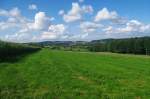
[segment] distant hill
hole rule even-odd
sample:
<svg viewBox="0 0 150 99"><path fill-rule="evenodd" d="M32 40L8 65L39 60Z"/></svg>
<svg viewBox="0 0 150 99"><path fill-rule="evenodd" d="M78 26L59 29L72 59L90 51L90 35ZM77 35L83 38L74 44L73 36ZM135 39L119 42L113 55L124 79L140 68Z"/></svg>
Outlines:
<svg viewBox="0 0 150 99"><path fill-rule="evenodd" d="M65 50L75 51L73 50L82 51L80 50L85 51L104 52L108 52L123 53L140 54L150 54L150 37L136 37L134 38L129 38L113 39L113 38L97 40L87 41L49 41L37 42L27 43L23 44L29 46L45 47L48 47L52 49ZM16 44L19 45L21 44ZM15 44L14 42L13 44Z"/></svg>
<svg viewBox="0 0 150 99"><path fill-rule="evenodd" d="M64 49L71 50L71 51L75 49L79 49L78 50L82 49L86 49L90 51L99 52L108 52L123 53L140 54L144 54L149 55L150 53L150 37L136 37L134 38L128 38L112 39L113 38L98 40L93 40L89 42L87 41L47 41L36 43L30 43L32 46L32 44L34 45L43 46L41 47L51 46L52 49ZM68 48L66 47L70 47Z"/></svg>
<svg viewBox="0 0 150 99"><path fill-rule="evenodd" d="M48 41L38 42L26 43L30 45L46 46L51 46L55 45L60 46L65 46L80 45L87 45L101 43L106 43L111 42L115 40L115 41L118 40L118 41L121 40L128 40L143 39L150 39L150 37L137 37L133 38L123 38L117 39L111 38L98 40L86 41Z"/></svg>
<svg viewBox="0 0 150 99"><path fill-rule="evenodd" d="M89 43L85 41L44 41L42 42L35 42L37 43L33 42L34 43L28 43L31 45L46 46L68 46L79 45L83 45Z"/></svg>

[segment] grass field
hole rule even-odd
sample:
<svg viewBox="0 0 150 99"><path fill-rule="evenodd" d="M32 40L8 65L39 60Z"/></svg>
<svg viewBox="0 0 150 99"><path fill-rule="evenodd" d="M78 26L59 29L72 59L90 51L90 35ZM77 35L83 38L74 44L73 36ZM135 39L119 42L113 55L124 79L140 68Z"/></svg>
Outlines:
<svg viewBox="0 0 150 99"><path fill-rule="evenodd" d="M150 96L150 57L146 56L123 55L121 54L99 53L91 53L73 52L57 51L53 51L46 49L40 51L29 55L16 62L11 63L7 62L0 63L0 95L1 99L20 99L24 98L31 99L29 98L40 99L148 99Z"/></svg>

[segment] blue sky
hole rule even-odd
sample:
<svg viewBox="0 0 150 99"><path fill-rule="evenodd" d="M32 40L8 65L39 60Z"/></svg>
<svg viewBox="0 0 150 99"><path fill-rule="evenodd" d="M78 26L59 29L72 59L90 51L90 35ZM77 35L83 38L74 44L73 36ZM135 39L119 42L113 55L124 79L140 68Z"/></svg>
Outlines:
<svg viewBox="0 0 150 99"><path fill-rule="evenodd" d="M150 8L150 0L1 0L0 3L0 39L8 41L21 42L32 42L36 41L55 40L91 40L109 38L122 38L140 36L150 36L150 12L149 14Z"/></svg>

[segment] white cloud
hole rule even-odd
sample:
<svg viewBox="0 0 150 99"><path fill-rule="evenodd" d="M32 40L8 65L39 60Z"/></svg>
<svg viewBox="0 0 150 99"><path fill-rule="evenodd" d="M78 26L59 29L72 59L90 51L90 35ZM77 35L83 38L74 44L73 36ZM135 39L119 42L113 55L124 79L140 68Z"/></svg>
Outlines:
<svg viewBox="0 0 150 99"><path fill-rule="evenodd" d="M82 8L83 12L86 13L91 13L92 15L93 11L94 11L92 6L90 5L83 5Z"/></svg>
<svg viewBox="0 0 150 99"><path fill-rule="evenodd" d="M103 29L101 29L107 33L112 33L113 31L113 27L111 26L109 26Z"/></svg>
<svg viewBox="0 0 150 99"><path fill-rule="evenodd" d="M17 28L17 25L20 29L20 30L16 32L22 33L26 33L24 32L29 33L32 31L38 31L47 30L50 24L51 18L47 16L46 15L44 12L39 12L35 14L34 20L30 21L31 20L26 20L24 19L23 21L23 17L21 17L18 19L11 17L9 18L7 22L4 23L10 27L7 28L15 27L13 28Z"/></svg>
<svg viewBox="0 0 150 99"><path fill-rule="evenodd" d="M26 22L29 20L27 19L21 15L21 11L17 8L13 8L10 10L5 10L1 9L0 12L0 16L2 16L6 18L2 21L0 23L4 25L0 28L0 29L4 29L2 30L7 29L9 28L9 29L17 27L21 27L25 26L23 25L27 23Z"/></svg>
<svg viewBox="0 0 150 99"><path fill-rule="evenodd" d="M140 27L141 32L150 32L150 24L146 25L141 26L141 29Z"/></svg>
<svg viewBox="0 0 150 99"><path fill-rule="evenodd" d="M38 9L36 5L34 4L30 4L32 5L29 5L28 9L33 10L37 10Z"/></svg>
<svg viewBox="0 0 150 99"><path fill-rule="evenodd" d="M50 21L54 21L55 19L55 17L51 17L50 20Z"/></svg>
<svg viewBox="0 0 150 99"><path fill-rule="evenodd" d="M103 26L101 24L93 23L95 22L90 22L86 21L88 22L82 22L80 25L81 30L86 33L94 32L95 31L99 28Z"/></svg>
<svg viewBox="0 0 150 99"><path fill-rule="evenodd" d="M16 23L17 21L17 19L16 18L10 17L10 19L9 17L7 21L12 23Z"/></svg>
<svg viewBox="0 0 150 99"><path fill-rule="evenodd" d="M131 33L138 32L136 33L142 32L143 33L150 32L150 24L144 24L136 20L132 20L128 21L124 27L115 27L109 26L106 28L102 30L105 31L105 32L110 34L110 33L114 34L112 33Z"/></svg>
<svg viewBox="0 0 150 99"><path fill-rule="evenodd" d="M45 31L42 33L40 38L43 40L48 39L55 39L63 35L63 34L66 29L66 27L62 24L58 24L54 25L50 25L48 31Z"/></svg>
<svg viewBox="0 0 150 99"><path fill-rule="evenodd" d="M0 22L0 30L5 30L15 28L20 27L19 24L17 24L13 22Z"/></svg>
<svg viewBox="0 0 150 99"><path fill-rule="evenodd" d="M81 9L78 3L72 3L72 9L66 14L64 14L63 18L65 22L72 22L78 20L82 19L81 18Z"/></svg>
<svg viewBox="0 0 150 99"><path fill-rule="evenodd" d="M4 20L0 22L1 28L0 26L0 30L5 30L15 28L21 28L23 24L27 21L27 19L21 15L21 11L17 8L13 8L10 10L5 10L1 9L0 12L0 16L2 16L6 18Z"/></svg>
<svg viewBox="0 0 150 99"><path fill-rule="evenodd" d="M13 9L9 11L10 15L10 16L17 17L21 16L20 11L18 8L13 8Z"/></svg>
<svg viewBox="0 0 150 99"><path fill-rule="evenodd" d="M64 10L60 10L58 14L60 15L64 15L65 11L64 13Z"/></svg>
<svg viewBox="0 0 150 99"><path fill-rule="evenodd" d="M20 17L21 16L20 11L17 7L15 8L14 8L8 11L6 10L0 9L0 16L13 17Z"/></svg>
<svg viewBox="0 0 150 99"><path fill-rule="evenodd" d="M9 35L5 35L3 39L8 40L6 41L19 42L27 42L27 40L30 40L31 42L32 36L30 34L24 33L16 33Z"/></svg>
<svg viewBox="0 0 150 99"><path fill-rule="evenodd" d="M107 8L103 8L102 10L98 11L97 16L96 14L95 20L96 22L104 20L107 20L116 19L118 16L117 12L113 11L109 12Z"/></svg>
<svg viewBox="0 0 150 99"><path fill-rule="evenodd" d="M136 20L132 20L130 21L125 25L127 26L123 28L119 28L118 31L125 33L128 32L145 32L150 31L150 25L147 25L140 22Z"/></svg>
<svg viewBox="0 0 150 99"><path fill-rule="evenodd" d="M34 17L33 19L28 19L22 15L20 10L17 8L13 8L9 10L0 9L0 18L2 15L2 19L0 22L0 34L1 34L0 38L3 39L13 41L22 42L33 41L52 40L50 39L57 40L84 40L99 39L99 37L105 37L108 33L110 37L115 36L122 35L128 35L136 33L136 35L135 36L150 32L150 24L145 24L137 20L129 20L118 16L117 12L113 11L110 11L106 8L104 8L98 12L93 21L88 20L84 19L84 14L88 14L91 15L94 11L91 5L83 5L81 6L77 3L72 3L72 8L66 14L64 10L60 10L58 14L62 16L65 22L72 22L76 22L76 23L68 24L66 25L62 23L54 24L52 21L56 19L53 17L47 16L45 12L37 12ZM97 23L102 21L103 20L107 20L106 24L102 24L103 22L101 24ZM80 21L79 23L75 21ZM116 24L111 24L113 23L118 23Z"/></svg>
<svg viewBox="0 0 150 99"><path fill-rule="evenodd" d="M48 39L46 40L51 39L56 39L57 37L57 35L55 33L46 31L47 32L43 32L40 38L40 39L44 40Z"/></svg>
<svg viewBox="0 0 150 99"><path fill-rule="evenodd" d="M46 16L45 12L40 12L36 13L36 14L34 18L34 23L29 23L28 25L29 29L38 30L43 30L48 28L49 27L51 18L47 16Z"/></svg>
<svg viewBox="0 0 150 99"><path fill-rule="evenodd" d="M93 11L93 9L91 5L83 5L81 8L80 5L77 3L72 3L72 9L69 11L68 12L66 15L63 10L60 10L59 13L61 15L63 15L63 18L65 22L71 22L78 21L82 19L82 15L85 13L92 13Z"/></svg>
<svg viewBox="0 0 150 99"><path fill-rule="evenodd" d="M0 16L8 16L9 15L8 11L1 9L0 10Z"/></svg>
<svg viewBox="0 0 150 99"><path fill-rule="evenodd" d="M45 12L39 12L35 14L34 20L31 20L27 19L21 15L21 13L19 9L17 8L13 8L13 9L6 11L8 10L0 10L0 14L1 16L5 16L6 18L6 20L1 21L0 24L0 32L4 31L8 31L7 33L3 34L3 38L4 40L15 41L20 41L18 40L23 41L31 41L33 36L33 34L33 33L37 33L38 34L34 34L37 38L39 33L42 33L44 31L48 31L49 26L51 25L51 21L54 20L54 17L50 17L46 16ZM39 37L38 39L40 39Z"/></svg>
<svg viewBox="0 0 150 99"><path fill-rule="evenodd" d="M52 31L53 32L62 34L65 30L67 28L62 24L56 24L58 25L53 25L49 26L49 27L48 31Z"/></svg>

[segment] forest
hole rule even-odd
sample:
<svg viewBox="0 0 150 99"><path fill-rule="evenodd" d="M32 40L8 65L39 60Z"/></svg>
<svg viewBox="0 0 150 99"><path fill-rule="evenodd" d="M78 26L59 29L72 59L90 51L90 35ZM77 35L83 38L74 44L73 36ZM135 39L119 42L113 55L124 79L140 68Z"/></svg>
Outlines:
<svg viewBox="0 0 150 99"><path fill-rule="evenodd" d="M22 44L16 43L6 42L0 41L0 62L3 61L10 61L8 60L12 61L17 60L15 59L20 58L20 56L34 52L38 51L39 49L40 51L40 47L28 45L26 44Z"/></svg>
<svg viewBox="0 0 150 99"><path fill-rule="evenodd" d="M116 39L111 39L97 40L90 42L89 46L89 50L95 52L106 52L121 53L135 54L139 54L150 55L150 37L135 37L137 38L132 38Z"/></svg>

